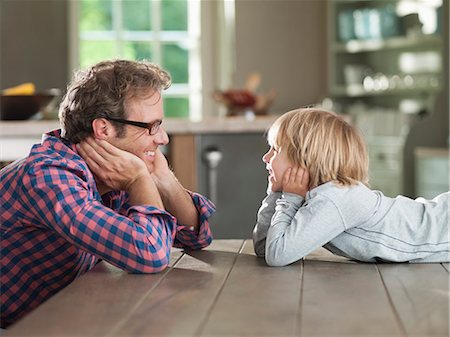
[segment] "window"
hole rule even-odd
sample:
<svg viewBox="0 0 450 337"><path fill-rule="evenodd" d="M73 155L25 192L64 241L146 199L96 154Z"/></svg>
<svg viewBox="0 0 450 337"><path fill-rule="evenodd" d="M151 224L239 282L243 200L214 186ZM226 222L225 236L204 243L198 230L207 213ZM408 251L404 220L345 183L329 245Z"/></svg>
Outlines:
<svg viewBox="0 0 450 337"><path fill-rule="evenodd" d="M185 117L198 118L201 114L201 92L202 86L200 60L200 1L178 0L81 0L71 2L73 6L75 31L77 35L73 46L74 54L72 63L77 67L85 68L101 60L113 58L140 59L148 59L161 65L172 74L172 85L164 94L165 113L167 117Z"/></svg>

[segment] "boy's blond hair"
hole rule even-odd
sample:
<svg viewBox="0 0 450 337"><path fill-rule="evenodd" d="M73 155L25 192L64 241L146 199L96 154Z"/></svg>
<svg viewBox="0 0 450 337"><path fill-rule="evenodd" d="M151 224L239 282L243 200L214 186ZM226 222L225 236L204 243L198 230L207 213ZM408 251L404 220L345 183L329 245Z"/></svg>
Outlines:
<svg viewBox="0 0 450 337"><path fill-rule="evenodd" d="M356 128L349 124L341 117L331 112L313 108L291 110L279 117L270 128L268 134L268 140L270 145L281 148L282 152L286 150L287 156L292 163L308 170L310 177L310 187L315 187L330 181L334 181L347 186L361 182L368 185L368 154L363 138Z"/></svg>

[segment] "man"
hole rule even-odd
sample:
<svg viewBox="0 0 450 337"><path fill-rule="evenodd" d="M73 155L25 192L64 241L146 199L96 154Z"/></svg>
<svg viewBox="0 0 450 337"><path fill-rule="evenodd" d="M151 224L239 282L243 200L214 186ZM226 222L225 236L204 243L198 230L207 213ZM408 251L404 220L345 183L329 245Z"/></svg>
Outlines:
<svg viewBox="0 0 450 337"><path fill-rule="evenodd" d="M124 270L134 273L154 273L164 270L168 266L171 246L189 249L200 249L210 244L212 237L207 219L214 210L214 205L201 195L186 191L173 175L159 147L168 143L168 136L162 127L163 111L161 92L170 85L170 75L156 65L144 61L140 62L118 60L102 62L85 71L79 72L71 83L60 107L59 114L62 129L45 134L42 143L34 145L28 157L12 163L1 171L0 192L2 199L0 213L1 251L1 328L10 325L78 277L94 267L100 260L104 260Z"/></svg>

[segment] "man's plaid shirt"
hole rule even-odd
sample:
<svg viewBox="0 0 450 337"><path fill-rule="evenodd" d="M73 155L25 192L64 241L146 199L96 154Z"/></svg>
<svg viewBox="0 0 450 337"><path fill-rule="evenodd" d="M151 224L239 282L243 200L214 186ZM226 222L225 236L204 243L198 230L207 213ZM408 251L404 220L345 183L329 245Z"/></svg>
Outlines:
<svg viewBox="0 0 450 337"><path fill-rule="evenodd" d="M214 205L204 197L195 193L190 194L199 214L200 224L198 233L178 223L176 218L166 211L150 206L128 206L126 192L114 191L100 196L93 177L85 162L77 153L74 145L61 138L59 129L44 135L42 143L34 145L28 157L11 164L0 171L0 235L1 327L6 327L27 313L78 277L92 268L102 259L124 270L134 273L152 273L161 271L167 266L172 246L190 249L198 249L208 246L212 239L208 218L214 211Z"/></svg>

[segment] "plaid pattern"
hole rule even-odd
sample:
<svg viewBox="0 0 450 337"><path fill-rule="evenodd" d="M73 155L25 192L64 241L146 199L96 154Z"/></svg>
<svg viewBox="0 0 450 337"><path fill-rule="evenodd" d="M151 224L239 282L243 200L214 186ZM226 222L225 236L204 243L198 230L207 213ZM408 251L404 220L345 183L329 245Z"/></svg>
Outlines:
<svg viewBox="0 0 450 337"><path fill-rule="evenodd" d="M171 246L189 249L199 249L210 244L212 237L207 218L214 212L214 205L200 194L190 193L200 216L200 228L198 233L185 226L178 224L176 218L169 213L151 206L131 206L127 204L127 193L116 190L100 197L92 174L84 161L77 153L74 146L61 138L59 129L44 135L42 143L34 145L28 157L14 162L0 171L0 223L1 243L0 247L1 315L1 327L6 327L66 286L76 278L94 267L96 263L103 259L124 270L134 273L153 273L161 271L168 265Z"/></svg>

